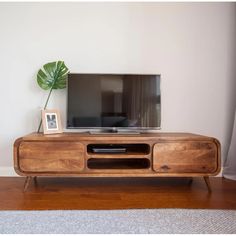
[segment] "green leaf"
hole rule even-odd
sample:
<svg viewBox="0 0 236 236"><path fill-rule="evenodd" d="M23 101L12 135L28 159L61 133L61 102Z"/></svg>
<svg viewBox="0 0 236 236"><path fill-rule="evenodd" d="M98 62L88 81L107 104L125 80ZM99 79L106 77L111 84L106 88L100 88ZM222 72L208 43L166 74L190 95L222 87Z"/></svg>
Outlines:
<svg viewBox="0 0 236 236"><path fill-rule="evenodd" d="M43 68L40 69L37 74L37 82L40 87L45 90L54 89L61 89L66 88L66 84L67 74L70 72L63 61L56 61L54 62L50 62L44 65Z"/></svg>

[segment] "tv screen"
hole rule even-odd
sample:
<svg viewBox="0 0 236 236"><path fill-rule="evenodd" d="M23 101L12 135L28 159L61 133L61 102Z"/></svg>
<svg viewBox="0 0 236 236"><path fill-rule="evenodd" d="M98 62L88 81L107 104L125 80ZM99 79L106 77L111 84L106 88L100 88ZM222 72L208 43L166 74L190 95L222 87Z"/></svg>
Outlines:
<svg viewBox="0 0 236 236"><path fill-rule="evenodd" d="M109 128L113 127L118 128L143 129L153 129L160 128L161 114L161 110L160 75L150 75L120 74L68 74L67 115L67 128Z"/></svg>

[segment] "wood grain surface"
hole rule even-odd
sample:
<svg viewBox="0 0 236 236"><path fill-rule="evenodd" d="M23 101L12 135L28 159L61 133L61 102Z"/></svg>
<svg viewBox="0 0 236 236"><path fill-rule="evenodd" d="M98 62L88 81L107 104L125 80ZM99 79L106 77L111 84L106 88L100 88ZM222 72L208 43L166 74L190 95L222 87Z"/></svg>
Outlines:
<svg viewBox="0 0 236 236"><path fill-rule="evenodd" d="M68 172L73 173L79 172L84 169L84 151L85 153L84 147L81 143L75 142L41 142L35 141L37 142L22 142L19 147L19 169L24 172L64 172L62 173Z"/></svg>
<svg viewBox="0 0 236 236"><path fill-rule="evenodd" d="M112 141L116 141L123 142L127 143L127 141L132 141L136 140L136 142L151 141L156 141L156 142L164 140L189 140L187 141L194 140L209 140L209 139L213 140L215 138L211 138L206 136L196 134L188 133L161 132L150 133L130 134L121 134L123 133L117 134L91 134L88 132L64 132L66 133L59 134L55 134L45 135L42 133L32 133L24 136L22 140L35 141L45 141L50 140L50 141L54 140L56 141L60 140L61 141L92 141L96 140L97 143L105 143L103 142L111 143Z"/></svg>
<svg viewBox="0 0 236 236"><path fill-rule="evenodd" d="M0 210L87 210L118 209L139 209L172 208L201 209L236 209L236 181L215 177L210 178L212 189L211 193L207 192L207 187L202 178L193 178L192 184L188 178L68 178L38 177L36 184L32 180L26 192L23 192L25 177L0 177Z"/></svg>
<svg viewBox="0 0 236 236"><path fill-rule="evenodd" d="M165 133L147 133L127 135L122 134L116 135L107 134L69 133L46 135L39 133L32 133L16 140L14 146L14 166L17 173L23 176L69 176L92 177L150 177L154 176L159 177L169 176L184 177L207 176L216 175L220 170L220 144L216 139L200 135L185 133ZM123 145L128 147L127 153L117 154L95 154L87 147L92 144L108 144ZM93 163L89 167L87 163L89 159L93 159ZM136 164L132 159L137 159ZM123 159L119 161L116 159Z"/></svg>
<svg viewBox="0 0 236 236"><path fill-rule="evenodd" d="M214 142L202 141L185 141L183 142L166 142L158 143L154 145L153 156L153 167L156 172L167 173L212 173L216 172L218 167L217 148L216 144Z"/></svg>

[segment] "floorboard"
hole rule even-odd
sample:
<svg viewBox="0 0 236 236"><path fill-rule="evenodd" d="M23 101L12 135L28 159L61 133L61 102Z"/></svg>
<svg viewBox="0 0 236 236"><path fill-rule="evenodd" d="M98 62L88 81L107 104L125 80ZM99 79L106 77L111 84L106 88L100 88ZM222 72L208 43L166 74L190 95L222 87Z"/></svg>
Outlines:
<svg viewBox="0 0 236 236"><path fill-rule="evenodd" d="M174 208L197 209L236 209L236 181L234 181L218 177L214 177L210 178L212 188L212 192L209 193L203 178L194 178L192 182L185 178L56 178L38 177L37 184L31 182L26 192L23 192L25 178L21 177L0 177L0 210L60 210L65 209L69 210L90 209L129 209L158 208Z"/></svg>

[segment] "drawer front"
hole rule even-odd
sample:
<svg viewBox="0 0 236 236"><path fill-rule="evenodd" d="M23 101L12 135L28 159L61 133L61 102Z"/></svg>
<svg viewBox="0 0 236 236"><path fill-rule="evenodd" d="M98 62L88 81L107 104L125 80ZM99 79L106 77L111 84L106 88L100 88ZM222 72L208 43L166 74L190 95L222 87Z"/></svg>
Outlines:
<svg viewBox="0 0 236 236"><path fill-rule="evenodd" d="M218 164L218 158L217 147L214 142L200 141L186 141L184 142L172 142L158 143L154 145L153 156L153 167L154 171L161 173L213 173L217 170Z"/></svg>
<svg viewBox="0 0 236 236"><path fill-rule="evenodd" d="M85 152L84 145L80 143L76 142L24 142L20 144L18 156L19 156L18 162L20 170L24 172L46 172L75 173L84 170L84 158Z"/></svg>

